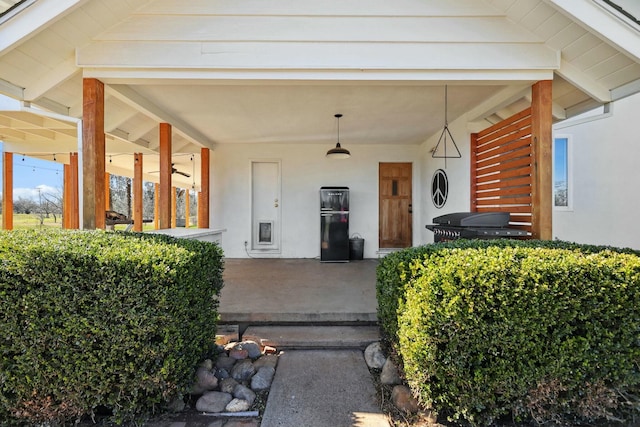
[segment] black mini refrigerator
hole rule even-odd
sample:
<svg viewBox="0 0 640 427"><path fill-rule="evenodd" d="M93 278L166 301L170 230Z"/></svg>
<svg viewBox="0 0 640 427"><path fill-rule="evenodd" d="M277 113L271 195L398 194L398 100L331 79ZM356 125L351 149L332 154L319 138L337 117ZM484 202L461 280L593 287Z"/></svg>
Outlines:
<svg viewBox="0 0 640 427"><path fill-rule="evenodd" d="M320 192L321 245L321 262L349 262L349 187L321 187Z"/></svg>

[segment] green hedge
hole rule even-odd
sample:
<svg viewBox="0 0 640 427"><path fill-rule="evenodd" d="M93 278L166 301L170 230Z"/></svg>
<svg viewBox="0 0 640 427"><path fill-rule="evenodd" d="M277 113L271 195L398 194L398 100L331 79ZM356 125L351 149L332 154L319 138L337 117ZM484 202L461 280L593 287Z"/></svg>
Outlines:
<svg viewBox="0 0 640 427"><path fill-rule="evenodd" d="M377 279L376 290L378 305L378 318L385 338L393 342L397 342L397 315L399 304L404 300L405 286L411 281L415 271L412 265L443 249L452 248L522 247L539 248L551 248L573 250L578 250L584 253L596 253L606 250L640 255L640 252L625 248L616 248L605 246L583 245L561 241L522 240L499 239L495 240L477 240L461 239L455 241L425 245L394 252L381 259L377 267Z"/></svg>
<svg viewBox="0 0 640 427"><path fill-rule="evenodd" d="M403 360L406 378L420 400L453 419L476 425L489 425L502 417L574 424L610 417L622 410L621 396L630 391L637 392L640 382L640 258L631 250L618 250L560 242L476 241L460 241L412 249L383 261L378 272L378 296L383 326Z"/></svg>
<svg viewBox="0 0 640 427"><path fill-rule="evenodd" d="M116 423L136 419L162 408L167 402L186 391L198 363L214 343L218 298L222 285L223 258L221 249L215 244L158 235L93 231L31 231L0 232L0 317L3 323L0 338L0 418L14 424L29 423L62 422L93 414L97 408L109 408Z"/></svg>

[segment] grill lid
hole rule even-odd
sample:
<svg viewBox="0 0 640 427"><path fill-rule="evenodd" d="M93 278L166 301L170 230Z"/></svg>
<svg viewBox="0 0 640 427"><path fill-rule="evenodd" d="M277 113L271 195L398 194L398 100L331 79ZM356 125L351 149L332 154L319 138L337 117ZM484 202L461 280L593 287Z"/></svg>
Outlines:
<svg viewBox="0 0 640 427"><path fill-rule="evenodd" d="M505 227L509 225L510 215L508 212L457 212L433 218L433 223L441 225L447 225L463 227Z"/></svg>

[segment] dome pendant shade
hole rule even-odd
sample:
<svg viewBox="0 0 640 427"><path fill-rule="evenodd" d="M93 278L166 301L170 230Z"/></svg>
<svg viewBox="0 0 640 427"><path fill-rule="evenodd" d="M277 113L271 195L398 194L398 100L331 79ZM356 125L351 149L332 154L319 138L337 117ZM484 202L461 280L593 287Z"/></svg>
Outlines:
<svg viewBox="0 0 640 427"><path fill-rule="evenodd" d="M337 142L336 147L331 149L326 152L326 157L336 159L346 159L350 157L350 152L346 149L341 147L340 143L339 134L339 120L342 116L342 114L335 114L334 116L337 120Z"/></svg>
<svg viewBox="0 0 640 427"><path fill-rule="evenodd" d="M327 151L326 156L331 158L338 159L345 159L350 157L350 152L346 149L341 147L339 141L336 145L336 147L331 149Z"/></svg>

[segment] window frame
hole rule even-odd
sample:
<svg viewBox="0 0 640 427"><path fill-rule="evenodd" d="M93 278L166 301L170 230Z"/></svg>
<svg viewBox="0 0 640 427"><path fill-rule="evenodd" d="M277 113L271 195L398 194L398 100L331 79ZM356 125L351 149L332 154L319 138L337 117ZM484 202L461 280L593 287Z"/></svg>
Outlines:
<svg viewBox="0 0 640 427"><path fill-rule="evenodd" d="M553 187L552 194L552 199L553 209L557 211L573 211L573 146L572 135L566 134L556 134L553 136L552 159L552 183ZM566 140L566 175L567 197L567 206L560 206L556 205L556 187L555 183L557 178L556 173L557 140Z"/></svg>

